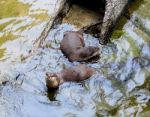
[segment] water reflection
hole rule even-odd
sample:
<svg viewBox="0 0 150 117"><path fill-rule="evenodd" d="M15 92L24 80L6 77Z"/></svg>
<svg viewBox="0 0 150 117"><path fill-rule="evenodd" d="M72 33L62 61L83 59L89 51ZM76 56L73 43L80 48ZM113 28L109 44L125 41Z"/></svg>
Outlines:
<svg viewBox="0 0 150 117"><path fill-rule="evenodd" d="M149 90L150 66L150 53L149 36L143 29L149 30L149 19L140 14L139 10L144 8L140 6L136 13L134 13L130 20L124 25L122 34L119 39L113 40L112 43L105 46L99 45L98 39L95 38L88 34L84 34L86 45L99 46L102 51L99 59L94 63L89 61L86 65L93 67L98 73L82 83L73 83L71 82L62 84L59 88L60 89L47 92L47 89L45 85L45 72L49 71L53 72L57 72L67 67L78 64L78 62L70 63L66 57L62 53L59 48L59 44L63 37L63 32L70 30L78 30L73 25L63 24L58 26L50 32L44 43L46 48L38 48L34 54L24 59L29 54L34 42L40 35L45 25L48 18L45 18L45 13L50 14L52 9L48 10L52 5L51 1L31 0L20 0L19 3L22 2L28 5L27 11L28 15L18 16L13 15L13 17L10 16L0 19L0 40L1 50L0 55L2 56L0 64L0 87L0 117L8 116L7 117L25 116L47 117L51 116L56 117L60 117L64 116L69 117L85 117L106 116L125 116L123 117L132 116L139 116L144 117L149 115L149 110L150 106L149 102L150 98ZM135 25L137 16L141 20L140 25ZM149 2L147 1L143 4L145 8ZM35 15L39 13L39 16ZM4 1L0 3L1 5Z"/></svg>

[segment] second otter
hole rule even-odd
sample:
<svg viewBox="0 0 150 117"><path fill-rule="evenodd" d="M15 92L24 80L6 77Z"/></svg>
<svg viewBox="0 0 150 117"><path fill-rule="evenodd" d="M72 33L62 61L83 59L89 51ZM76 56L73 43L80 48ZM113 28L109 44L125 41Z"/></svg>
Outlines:
<svg viewBox="0 0 150 117"><path fill-rule="evenodd" d="M69 31L65 32L64 36L62 42L61 40L60 48L64 54L68 57L69 61L85 61L92 58L93 57L98 56L100 54L99 49L98 47L91 46L85 47L83 36L83 31L81 30L79 31Z"/></svg>
<svg viewBox="0 0 150 117"><path fill-rule="evenodd" d="M95 73L96 73L95 70L83 64L81 64L70 68L68 68L57 73L46 73L46 84L49 89L54 88L60 87L59 86L59 85L65 82L69 81L73 81L77 82L88 79L89 78Z"/></svg>

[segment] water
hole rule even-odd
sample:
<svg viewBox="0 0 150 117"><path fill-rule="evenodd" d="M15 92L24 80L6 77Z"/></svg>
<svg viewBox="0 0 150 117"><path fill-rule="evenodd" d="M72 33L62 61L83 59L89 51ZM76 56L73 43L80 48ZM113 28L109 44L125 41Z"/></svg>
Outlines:
<svg viewBox="0 0 150 117"><path fill-rule="evenodd" d="M57 26L55 29L51 30L44 42L45 48L36 48L31 54L30 50L34 48L33 42L39 37L47 22L55 11L58 6L55 5L56 1L45 0L44 2L40 0L18 0L20 1L12 0L5 0L0 2L5 6L0 14L0 55L1 59L0 64L0 111L1 109L0 117L42 117L96 117L113 117L111 116L120 117L148 117L150 113L150 103L149 105L150 97L150 41L149 33L150 17L148 10L150 2L146 0L140 3L139 7L133 12L130 20L126 20L123 26L123 29L119 29L120 24L113 34L112 39L112 43L105 46L99 45L98 40L90 35L84 34L85 41L86 45L90 45L99 46L102 51L100 59L93 63L87 63L87 65L93 67L98 73L82 83L73 83L71 82L62 84L57 91L47 91L45 84L45 72L49 71L54 72L58 72L67 67L79 64L78 62L71 63L62 53L59 49L59 44L62 39L64 32L68 30L77 30L78 26L76 27L70 24L65 23ZM12 12L5 12L8 11L12 11L12 7L9 9L6 8L11 5L18 6L17 8L21 7L20 10L16 9ZM134 8L134 4L130 9ZM139 4L139 1L135 2Z"/></svg>

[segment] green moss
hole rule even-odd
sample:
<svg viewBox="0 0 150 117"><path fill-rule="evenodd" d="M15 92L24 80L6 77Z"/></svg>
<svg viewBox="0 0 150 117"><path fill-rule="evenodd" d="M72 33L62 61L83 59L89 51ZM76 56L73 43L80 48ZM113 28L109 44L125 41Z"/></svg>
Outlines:
<svg viewBox="0 0 150 117"><path fill-rule="evenodd" d="M149 100L143 108L142 107L142 112L140 112L139 117L149 117L150 115L150 102Z"/></svg>
<svg viewBox="0 0 150 117"><path fill-rule="evenodd" d="M150 18L150 10L148 10L150 5L150 1L148 0L134 0L134 2L132 2L129 6L129 13L130 15L135 11L139 14L145 18ZM127 17L122 16L119 21L115 27L111 37L113 39L117 39L121 37L123 34L124 36L125 31L124 33L123 28L124 24L128 21L126 18ZM149 36L150 35L150 31L147 29L145 27L140 21L136 20L135 21L135 25L136 25Z"/></svg>
<svg viewBox="0 0 150 117"><path fill-rule="evenodd" d="M41 13L39 14L34 14L30 15L30 16L42 21L47 21L48 19L48 14L46 13Z"/></svg>
<svg viewBox="0 0 150 117"><path fill-rule="evenodd" d="M16 20L13 19L9 21L2 24L0 24L0 31L1 31L7 26Z"/></svg>
<svg viewBox="0 0 150 117"><path fill-rule="evenodd" d="M6 49L0 49L0 57L1 59L4 55L4 53Z"/></svg>
<svg viewBox="0 0 150 117"><path fill-rule="evenodd" d="M19 20L17 21L12 25L16 25L22 22L22 20Z"/></svg>
<svg viewBox="0 0 150 117"><path fill-rule="evenodd" d="M143 85L135 87L138 89L148 89L146 90L150 91L150 74L147 78L146 76L146 79Z"/></svg>
<svg viewBox="0 0 150 117"><path fill-rule="evenodd" d="M21 32L28 28L29 28L30 25L24 25L26 26L22 26L15 31L21 31Z"/></svg>
<svg viewBox="0 0 150 117"><path fill-rule="evenodd" d="M106 68L101 68L101 70L103 74L103 75L107 77L108 75L108 69Z"/></svg>
<svg viewBox="0 0 150 117"><path fill-rule="evenodd" d="M136 43L132 38L133 37L128 36L128 38L127 39L130 44L130 48L129 53L130 51L134 58L135 57L139 57L140 55L140 50Z"/></svg>
<svg viewBox="0 0 150 117"><path fill-rule="evenodd" d="M149 18L150 20L150 9L149 11L150 4L150 0L137 0L139 1L143 1L143 5L137 10L137 13L143 17L144 18ZM137 1L136 3L138 4Z"/></svg>
<svg viewBox="0 0 150 117"><path fill-rule="evenodd" d="M118 106L115 107L110 109L108 112L111 116L115 116L117 113L120 107Z"/></svg>
<svg viewBox="0 0 150 117"><path fill-rule="evenodd" d="M105 110L110 114L108 115L115 116L116 115L120 107L119 105L115 106L112 106L107 103L104 101L102 102L98 104L97 103L97 108L101 110ZM101 115L101 113L97 111L97 113L96 113L98 117L103 117L103 115Z"/></svg>
<svg viewBox="0 0 150 117"><path fill-rule="evenodd" d="M143 111L141 112L145 112L150 111L150 102L149 100L146 104L146 107L143 107Z"/></svg>
<svg viewBox="0 0 150 117"><path fill-rule="evenodd" d="M150 36L150 30L146 28L144 23L143 23L139 17L136 17L134 21L135 26L145 33L149 36Z"/></svg>
<svg viewBox="0 0 150 117"><path fill-rule="evenodd" d="M141 36L143 40L147 43L150 43L150 36L149 36L141 30L137 28L137 29L134 30L135 33L137 33L137 35Z"/></svg>
<svg viewBox="0 0 150 117"><path fill-rule="evenodd" d="M19 0L2 0L0 6L0 18L14 17L17 16L24 16L28 14L29 5L28 4L24 4L20 2L17 1Z"/></svg>
<svg viewBox="0 0 150 117"><path fill-rule="evenodd" d="M122 16L116 25L115 30L122 30L122 29L124 25L124 23L125 25L127 21L128 21L126 17Z"/></svg>
<svg viewBox="0 0 150 117"><path fill-rule="evenodd" d="M8 33L6 34L1 37L0 38L0 45L1 45L5 42L9 40L13 40L17 38L19 36L16 36L11 33Z"/></svg>
<svg viewBox="0 0 150 117"><path fill-rule="evenodd" d="M132 97L129 97L128 102L128 107L131 107L137 105L136 98L134 96L130 96Z"/></svg>
<svg viewBox="0 0 150 117"><path fill-rule="evenodd" d="M121 30L115 30L112 34L111 38L113 39L117 39L121 37L125 32Z"/></svg>
<svg viewBox="0 0 150 117"><path fill-rule="evenodd" d="M119 21L116 25L113 32L112 33L111 38L114 39L118 39L119 38L125 33L123 29L124 24L128 21L127 20L124 16L122 16Z"/></svg>
<svg viewBox="0 0 150 117"><path fill-rule="evenodd" d="M22 26L15 31L21 31L21 32L27 29L28 28L35 26L37 23L35 22L30 23L32 24L28 24L24 26Z"/></svg>
<svg viewBox="0 0 150 117"><path fill-rule="evenodd" d="M130 13L133 13L135 11L141 16L144 18L149 18L150 20L150 12L149 8L150 4L150 0L132 0L134 1L130 4L129 9Z"/></svg>
<svg viewBox="0 0 150 117"><path fill-rule="evenodd" d="M129 6L129 12L132 13L135 11L137 11L141 6L142 5L145 3L145 0L133 0Z"/></svg>
<svg viewBox="0 0 150 117"><path fill-rule="evenodd" d="M146 111L148 112L141 113L140 112L139 117L149 117L150 113L150 111Z"/></svg>

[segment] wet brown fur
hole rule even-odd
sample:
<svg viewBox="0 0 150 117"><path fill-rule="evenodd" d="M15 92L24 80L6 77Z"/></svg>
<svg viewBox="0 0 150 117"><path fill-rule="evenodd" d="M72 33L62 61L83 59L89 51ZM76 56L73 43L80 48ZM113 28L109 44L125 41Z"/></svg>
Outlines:
<svg viewBox="0 0 150 117"><path fill-rule="evenodd" d="M99 54L99 48L97 47L91 46L85 47L85 45L83 35L83 30L79 30L81 31L68 31L64 33L64 36L62 42L61 40L60 48L64 54L68 57L69 61L85 61L92 58L93 57L98 56Z"/></svg>
<svg viewBox="0 0 150 117"><path fill-rule="evenodd" d="M57 73L46 73L46 83L48 88L56 88L61 84L65 82L71 81L76 82L82 81L87 79L91 77L95 72L95 70L83 64L81 64L70 68L68 68ZM52 80L53 77L53 82Z"/></svg>

